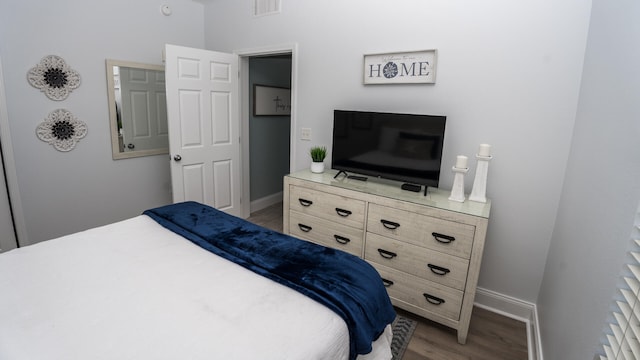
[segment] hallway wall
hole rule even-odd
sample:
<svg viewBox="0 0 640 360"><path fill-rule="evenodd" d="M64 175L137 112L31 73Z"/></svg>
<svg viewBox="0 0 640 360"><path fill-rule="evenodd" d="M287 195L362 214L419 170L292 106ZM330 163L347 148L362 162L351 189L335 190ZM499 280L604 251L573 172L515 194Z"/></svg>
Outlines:
<svg viewBox="0 0 640 360"><path fill-rule="evenodd" d="M273 200L266 202L256 208L256 202L282 192L283 188L283 176L289 173L291 116L254 116L251 110L249 119L250 135L250 199L252 203L252 211L259 210L262 206L270 204ZM250 106L253 110L253 84L291 88L291 57L277 57L253 57L249 59Z"/></svg>

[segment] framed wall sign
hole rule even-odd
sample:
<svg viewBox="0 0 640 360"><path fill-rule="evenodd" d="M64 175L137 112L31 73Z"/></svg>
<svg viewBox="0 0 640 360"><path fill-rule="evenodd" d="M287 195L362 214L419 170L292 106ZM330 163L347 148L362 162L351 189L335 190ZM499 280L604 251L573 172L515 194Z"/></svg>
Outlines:
<svg viewBox="0 0 640 360"><path fill-rule="evenodd" d="M254 85L254 97L253 116L289 116L291 112L291 90L288 88L276 87L260 85Z"/></svg>
<svg viewBox="0 0 640 360"><path fill-rule="evenodd" d="M437 53L436 49L429 50L376 54L365 54L363 74L364 84L401 84L424 83L435 83Z"/></svg>

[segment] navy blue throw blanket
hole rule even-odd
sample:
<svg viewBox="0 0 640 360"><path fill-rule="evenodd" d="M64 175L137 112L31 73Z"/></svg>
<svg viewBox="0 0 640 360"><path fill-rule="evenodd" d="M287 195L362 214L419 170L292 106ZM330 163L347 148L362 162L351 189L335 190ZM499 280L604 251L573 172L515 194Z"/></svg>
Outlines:
<svg viewBox="0 0 640 360"><path fill-rule="evenodd" d="M371 343L381 335L387 325L395 319L395 312L379 275L375 269L362 259L344 252L307 242L257 225L196 202L185 202L147 210L143 213L149 216L168 229L185 237L203 248L272 280L296 290L326 306L342 317L348 326L350 339L350 359L355 359L357 355L371 352L372 348Z"/></svg>

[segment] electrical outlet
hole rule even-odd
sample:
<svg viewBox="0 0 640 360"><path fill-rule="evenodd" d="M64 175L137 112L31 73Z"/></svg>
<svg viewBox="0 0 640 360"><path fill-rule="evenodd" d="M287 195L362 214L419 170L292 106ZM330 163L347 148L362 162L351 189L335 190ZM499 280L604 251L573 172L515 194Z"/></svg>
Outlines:
<svg viewBox="0 0 640 360"><path fill-rule="evenodd" d="M301 140L311 141L311 129L309 128L301 128Z"/></svg>

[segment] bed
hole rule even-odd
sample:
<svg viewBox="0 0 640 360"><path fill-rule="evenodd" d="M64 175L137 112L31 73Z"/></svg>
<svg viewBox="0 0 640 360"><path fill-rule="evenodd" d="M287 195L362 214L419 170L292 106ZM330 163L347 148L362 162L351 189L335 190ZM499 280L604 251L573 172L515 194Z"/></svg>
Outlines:
<svg viewBox="0 0 640 360"><path fill-rule="evenodd" d="M368 274L368 264L350 255L302 241L260 227L197 203L181 203L150 210L137 217L10 251L0 255L0 360L27 359L352 359L390 359L391 323L395 315L387 296L380 296L378 290L382 283L377 274ZM311 271L305 271L293 285L286 283L296 267L297 254L312 251L320 261L327 252L329 260L354 261L345 265L347 281L318 278ZM251 240L249 247L277 249L281 241L286 241L284 261L274 267L283 270L271 276L259 273L270 266L263 253L242 258L245 248L221 249L231 243L240 243L243 238ZM344 288L337 298L372 290L371 294L360 294L336 304L322 304L328 298L337 297L327 292L353 281L356 290ZM316 289L296 289L305 283L321 283ZM206 241L208 236L225 239L222 245ZM191 221L198 224L195 230L186 228L184 224ZM216 218L193 219L199 212ZM189 232L196 235L196 240L184 238ZM226 251L232 255L219 255L214 251ZM370 344L364 344L367 334L371 337ZM301 248L292 248L294 243L302 244ZM238 263L228 260L237 256Z"/></svg>

